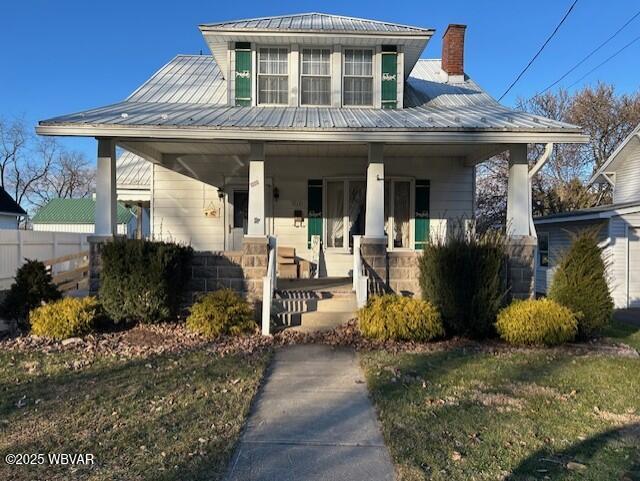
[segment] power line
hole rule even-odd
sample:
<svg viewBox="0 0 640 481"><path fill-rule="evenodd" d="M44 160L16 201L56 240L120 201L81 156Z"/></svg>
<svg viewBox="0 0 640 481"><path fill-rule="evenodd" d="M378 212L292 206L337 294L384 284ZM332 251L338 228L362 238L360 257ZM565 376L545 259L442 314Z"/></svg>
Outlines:
<svg viewBox="0 0 640 481"><path fill-rule="evenodd" d="M613 54L602 62L589 71L573 83L567 87L568 89L572 87L577 84L596 70L614 58L626 49L636 42L640 40L640 36L638 36Z"/></svg>
<svg viewBox="0 0 640 481"><path fill-rule="evenodd" d="M555 35L558 31L567 18L574 8L578 1L579 0L574 0L574 1L558 24L553 31L545 41L538 51L510 85L498 100L501 101L520 79L542 52L547 45Z"/></svg>
<svg viewBox="0 0 640 481"><path fill-rule="evenodd" d="M547 91L552 88L563 80L607 44L621 32L625 28L634 20L640 15L640 11L635 14L624 24L608 38L594 49L565 73L561 77L541 91L533 96L536 97L543 94Z"/></svg>

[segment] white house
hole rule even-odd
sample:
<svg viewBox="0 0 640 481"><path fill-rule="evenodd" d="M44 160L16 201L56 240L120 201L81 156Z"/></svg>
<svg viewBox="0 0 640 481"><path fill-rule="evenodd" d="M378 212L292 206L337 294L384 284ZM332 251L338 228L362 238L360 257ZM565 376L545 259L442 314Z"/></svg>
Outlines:
<svg viewBox="0 0 640 481"><path fill-rule="evenodd" d="M378 283L395 291L414 292L417 281L416 256L430 236L444 235L458 219L474 217L475 166L500 152L510 151L508 211L513 258L512 291L519 295L531 294L535 243L530 210L527 145L587 141L579 127L503 107L463 71L465 25L450 25L444 33L442 59L421 59L434 29L317 13L202 24L200 28L211 55L177 55L122 102L39 122L38 134L97 137L97 235L110 237L115 231L116 145L139 156L152 165L150 176L151 235L155 238L186 242L197 250L222 253L241 269L241 288L261 294L270 246L267 236L277 239L277 245L295 248L296 256L317 265L318 274L331 277L352 275L355 253ZM361 249L354 249L354 236L361 236ZM208 276L225 276L226 269ZM235 287L234 279L224 281Z"/></svg>
<svg viewBox="0 0 640 481"><path fill-rule="evenodd" d="M27 213L21 207L3 188L0 188L0 229L17 229L21 218L26 217Z"/></svg>
<svg viewBox="0 0 640 481"><path fill-rule="evenodd" d="M538 233L539 247L536 274L536 291L543 294L547 292L560 256L570 246L571 234L586 229L596 229L598 233L605 261L608 265L608 281L616 308L640 307L640 124L618 147L591 179L589 183L608 182L613 188L613 204L542 217L535 219L535 225Z"/></svg>

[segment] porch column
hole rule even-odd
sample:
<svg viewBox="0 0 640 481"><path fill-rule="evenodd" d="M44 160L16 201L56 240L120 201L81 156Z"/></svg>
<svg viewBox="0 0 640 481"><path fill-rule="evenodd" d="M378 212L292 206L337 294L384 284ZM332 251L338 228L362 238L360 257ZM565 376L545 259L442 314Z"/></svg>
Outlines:
<svg viewBox="0 0 640 481"><path fill-rule="evenodd" d="M249 165L248 220L247 236L252 237L262 237L266 235L265 224L265 173L264 164L265 160L264 147L264 143L261 142L257 143L250 143Z"/></svg>
<svg viewBox="0 0 640 481"><path fill-rule="evenodd" d="M368 162L367 175L366 200L365 237L370 238L384 238L384 165L383 150L384 144L380 143L370 143L368 147Z"/></svg>
<svg viewBox="0 0 640 481"><path fill-rule="evenodd" d="M89 247L89 292L93 295L97 294L99 288L101 265L101 253L104 243L111 241L117 233L117 214L116 173L116 165L115 142L110 138L98 138L96 184L95 229L95 235L88 237Z"/></svg>
<svg viewBox="0 0 640 481"><path fill-rule="evenodd" d="M532 297L534 293L535 258L537 247L536 239L530 231L530 187L528 175L527 144L519 144L511 146L510 151L507 202L507 254L508 258L507 283L511 297L520 299Z"/></svg>
<svg viewBox="0 0 640 481"><path fill-rule="evenodd" d="M384 233L384 166L383 151L384 143L370 143L368 147L368 157L366 199L365 233L360 242L360 253L369 277L369 290L378 294L388 291L387 258L386 239Z"/></svg>
<svg viewBox="0 0 640 481"><path fill-rule="evenodd" d="M530 224L529 220L530 216L529 207L530 188L528 178L528 171L527 148L527 144L519 144L511 147L510 152L508 182L507 205L507 232L510 237L527 236L530 234Z"/></svg>

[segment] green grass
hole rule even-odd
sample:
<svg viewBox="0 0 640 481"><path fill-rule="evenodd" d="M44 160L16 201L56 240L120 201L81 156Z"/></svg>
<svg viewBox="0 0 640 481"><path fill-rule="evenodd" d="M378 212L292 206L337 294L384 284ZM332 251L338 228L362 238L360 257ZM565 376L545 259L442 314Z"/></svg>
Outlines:
<svg viewBox="0 0 640 481"><path fill-rule="evenodd" d="M640 328L633 325L616 320L615 320L604 330L603 335L617 342L621 342L628 345L636 350L640 351Z"/></svg>
<svg viewBox="0 0 640 481"><path fill-rule="evenodd" d="M379 412L385 438L397 466L401 480L553 480L639 480L640 474L640 360L605 356L574 356L546 351L489 353L458 349L453 351L422 354L394 354L379 352L364 354L362 360L373 399Z"/></svg>
<svg viewBox="0 0 640 481"><path fill-rule="evenodd" d="M78 359L76 354L64 353L19 354L0 351L0 478L15 481L37 479L58 480L79 479L102 480L151 480L155 481L221 479L268 360L269 354L219 356L203 350L179 354L158 356L137 360L124 360L102 356L90 365L79 370L70 369L68 365ZM93 453L97 462L93 467L33 466L9 466L3 461L6 453L62 453Z"/></svg>

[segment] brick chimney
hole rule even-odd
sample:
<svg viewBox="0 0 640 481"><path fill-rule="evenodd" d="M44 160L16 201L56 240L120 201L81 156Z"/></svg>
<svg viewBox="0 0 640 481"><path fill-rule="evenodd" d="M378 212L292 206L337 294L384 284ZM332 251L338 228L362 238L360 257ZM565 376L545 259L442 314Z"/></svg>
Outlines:
<svg viewBox="0 0 640 481"><path fill-rule="evenodd" d="M442 51L442 70L446 72L450 77L460 77L464 76L464 41L466 25L456 24L450 24L445 32L443 36Z"/></svg>

